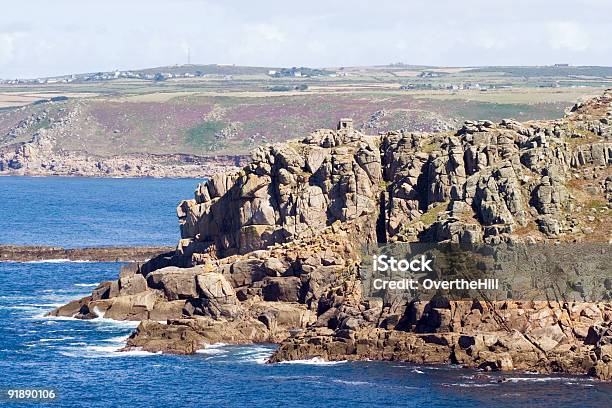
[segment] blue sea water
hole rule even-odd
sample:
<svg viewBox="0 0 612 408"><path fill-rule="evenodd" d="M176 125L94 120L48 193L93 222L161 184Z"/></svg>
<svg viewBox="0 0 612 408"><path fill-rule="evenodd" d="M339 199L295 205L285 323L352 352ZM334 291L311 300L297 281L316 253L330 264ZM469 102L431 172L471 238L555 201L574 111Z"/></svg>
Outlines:
<svg viewBox="0 0 612 408"><path fill-rule="evenodd" d="M0 390L20 388L57 389L57 399L50 404L30 403L31 406L69 407L154 407L221 406L258 407L279 406L302 407L391 406L424 407L608 407L612 396L612 385L581 377L519 373L493 373L489 379L473 379L475 371L449 366L429 366L387 362L349 362L331 363L308 361L289 364L264 364L274 349L274 345L212 346L193 356L173 356L134 351L126 353L118 351L134 328L134 323L97 319L86 321L73 319L44 317L45 313L57 306L90 293L98 282L116 278L121 263L62 262L36 262L28 263L0 262ZM189 195L194 186L169 180L122 180L116 184L106 180L82 179L78 181L81 196L91 194L89 205L116 227L108 226L103 234L83 233L80 237L102 245L114 245L125 219L150 219L149 211L163 215L164 209L145 201L140 210L135 200L118 212L112 199L117 196L148 197L150 201L175 203L177 196ZM41 193L40 189L56 189L53 195L60 203L70 203L74 191L65 186L73 181L62 179L25 179L9 180L12 186L19 185L21 198L36 199L36 195L28 197L24 191L38 192L49 199L51 192ZM142 221L134 234L123 243L148 244L155 229L166 232L155 243L165 243L164 239L176 240L176 221L174 216L165 216L152 228ZM57 205L55 217L38 216L38 232L53 231L57 222L67 226L75 214L70 205ZM31 213L15 208L7 208L4 202L1 217L11 214L26 216ZM54 243L71 244L69 235L57 235ZM1 396L0 406L21 406ZM97 222L80 214L84 225ZM173 186L182 191L165 191L161 186ZM2 219L3 232L12 224ZM28 220L14 220L24 227ZM52 208L53 202L48 200L44 208ZM496 382L503 377L509 380L503 383Z"/></svg>
<svg viewBox="0 0 612 408"><path fill-rule="evenodd" d="M24 177L0 177L0 244L43 245L54 245L68 247L77 247L111 245L174 245L178 240L178 224L176 208L181 199L193 199L193 193L199 180L191 179L129 179L50 177L46 178Z"/></svg>

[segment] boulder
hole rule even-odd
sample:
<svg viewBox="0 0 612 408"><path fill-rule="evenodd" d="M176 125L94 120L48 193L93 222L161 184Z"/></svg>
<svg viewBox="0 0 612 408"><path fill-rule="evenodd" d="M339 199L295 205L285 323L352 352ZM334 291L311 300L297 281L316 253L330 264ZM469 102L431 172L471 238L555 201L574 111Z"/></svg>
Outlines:
<svg viewBox="0 0 612 408"><path fill-rule="evenodd" d="M264 300L269 301L292 302L298 302L300 298L301 280L297 277L266 277L263 281L262 292Z"/></svg>

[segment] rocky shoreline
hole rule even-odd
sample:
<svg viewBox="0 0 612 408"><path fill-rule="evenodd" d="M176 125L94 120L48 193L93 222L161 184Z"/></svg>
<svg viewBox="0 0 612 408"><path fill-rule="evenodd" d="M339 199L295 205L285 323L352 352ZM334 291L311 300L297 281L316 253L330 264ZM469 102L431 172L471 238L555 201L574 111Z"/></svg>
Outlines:
<svg viewBox="0 0 612 408"><path fill-rule="evenodd" d="M141 321L125 347L187 355L214 343L278 342L279 346L269 362L318 358L330 360L387 360L426 363L451 363L488 370L523 370L591 375L602 380L612 380L612 277L609 227L612 217L612 91L572 108L562 120L520 123L515 120L468 122L457 132L427 133L389 132L371 137L352 129L349 122L340 122L337 130L319 130L301 140L261 147L252 153L251 162L237 172L218 174L197 186L193 199L181 202L177 209L182 236L175 250L160 255L143 264L123 268L118 280L101 283L92 294L56 309L49 315L91 319L97 317ZM409 246L418 243L503 246L508 252L491 253L501 284L497 292L439 290L429 294L371 290L367 268L373 248L397 243ZM488 268L485 261L454 251L440 266L446 274L479 273ZM565 244L588 245L588 249L567 253ZM508 266L508 258L518 267Z"/></svg>
<svg viewBox="0 0 612 408"><path fill-rule="evenodd" d="M112 156L105 156L93 155L83 151L68 151L57 147L56 138L52 136L53 130L41 129L28 141L5 146L0 149L0 176L67 176L90 177L135 178L143 177L166 178L205 178L222 171L229 171L237 169L245 159L245 156L235 155L201 156L186 154L128 154Z"/></svg>
<svg viewBox="0 0 612 408"><path fill-rule="evenodd" d="M175 247L163 247L159 246L151 247L104 247L66 248L51 246L0 245L0 262L24 262L58 260L102 262L144 262L159 255L160 253L173 251Z"/></svg>

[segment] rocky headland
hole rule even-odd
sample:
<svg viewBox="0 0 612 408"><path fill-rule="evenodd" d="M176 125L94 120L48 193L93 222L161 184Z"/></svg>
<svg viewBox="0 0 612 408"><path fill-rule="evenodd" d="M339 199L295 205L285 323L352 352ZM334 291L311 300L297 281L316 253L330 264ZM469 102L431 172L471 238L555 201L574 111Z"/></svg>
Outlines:
<svg viewBox="0 0 612 408"><path fill-rule="evenodd" d="M612 379L612 274L609 249L612 196L612 91L571 108L563 119L520 123L515 120L467 122L457 131L434 133L389 132L370 136L353 129L349 121L341 121L337 130L319 130L300 140L260 147L252 153L251 162L237 172L216 174L196 188L194 198L181 202L177 209L182 235L175 250L160 255L142 264L124 268L117 280L101 283L90 295L54 310L50 315L142 321L125 346L187 355L216 342L237 343L264 342L280 343L270 362L318 357L330 360L376 359L427 363L453 363L490 370L522 370L587 374L606 380ZM515 252L533 246L538 252L523 252L518 263L527 274L533 265L520 259L546 259L526 286L507 286L490 296L456 296L444 290L428 295L371 291L365 266L372 248L393 243L427 243L501 246ZM568 254L566 244L588 249ZM541 289L538 296L523 288ZM448 269L451 273L459 264L451 263Z"/></svg>
<svg viewBox="0 0 612 408"><path fill-rule="evenodd" d="M192 154L157 154L147 153L95 154L88 151L85 145L67 147L58 142L64 139L67 135L74 134L79 139L76 123L82 115L82 108L77 104L73 109L59 108L62 115L54 114L48 109L43 109L26 116L15 125L9 128L7 133L0 136L0 175L35 176L124 177L128 178L143 177L168 178L204 178L221 171L236 170L246 158L239 155L211 155L203 156Z"/></svg>
<svg viewBox="0 0 612 408"><path fill-rule="evenodd" d="M155 154L137 153L107 156L91 154L84 151L65 150L56 146L56 140L48 130L42 129L29 140L13 144L0 148L0 176L63 176L133 178L142 177L167 178L205 178L217 172L237 168L245 158L241 156L200 156L189 154Z"/></svg>

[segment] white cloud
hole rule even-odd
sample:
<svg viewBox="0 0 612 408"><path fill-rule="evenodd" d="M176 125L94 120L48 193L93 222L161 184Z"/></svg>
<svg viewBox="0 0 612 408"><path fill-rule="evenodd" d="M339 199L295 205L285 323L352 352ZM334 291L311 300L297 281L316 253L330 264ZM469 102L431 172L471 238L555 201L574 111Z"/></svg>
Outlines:
<svg viewBox="0 0 612 408"><path fill-rule="evenodd" d="M10 33L0 33L0 66L10 63L14 56L15 46L15 39L18 34Z"/></svg>
<svg viewBox="0 0 612 408"><path fill-rule="evenodd" d="M549 37L549 44L554 49L564 49L572 51L584 51L589 49L590 45L590 36L580 24L566 21L567 22L552 22L547 24L547 30Z"/></svg>
<svg viewBox="0 0 612 408"><path fill-rule="evenodd" d="M281 43L286 41L286 34L277 27L271 24L265 23L258 23L248 27L248 31L250 34L265 40L270 41L281 42Z"/></svg>
<svg viewBox="0 0 612 408"><path fill-rule="evenodd" d="M0 78L31 77L114 69L128 69L184 63L188 45L192 63L232 63L240 65L279 66L311 66L315 67L382 64L401 61L414 64L457 65L530 65L566 62L578 65L612 65L612 23L612 0L584 0L580 7L576 7L575 0L436 0L412 0L408 2L393 0L378 0L375 5L369 0L311 0L307 2L289 2L281 0L266 0L259 2L244 0L229 1L175 0L170 8L161 0L106 0L116 6L100 7L94 13L79 0L24 0L8 3L0 15Z"/></svg>

